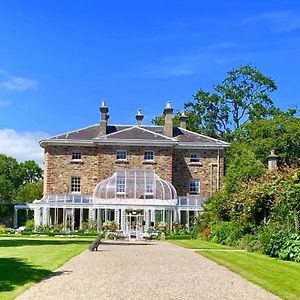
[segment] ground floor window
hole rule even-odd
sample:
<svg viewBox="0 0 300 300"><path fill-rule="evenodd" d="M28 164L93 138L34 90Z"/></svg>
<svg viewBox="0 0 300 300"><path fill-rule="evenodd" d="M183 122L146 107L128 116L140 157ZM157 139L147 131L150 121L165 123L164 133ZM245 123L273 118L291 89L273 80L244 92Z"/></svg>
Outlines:
<svg viewBox="0 0 300 300"><path fill-rule="evenodd" d="M81 190L81 178L76 176L75 178L75 176L71 178L71 192L80 192Z"/></svg>

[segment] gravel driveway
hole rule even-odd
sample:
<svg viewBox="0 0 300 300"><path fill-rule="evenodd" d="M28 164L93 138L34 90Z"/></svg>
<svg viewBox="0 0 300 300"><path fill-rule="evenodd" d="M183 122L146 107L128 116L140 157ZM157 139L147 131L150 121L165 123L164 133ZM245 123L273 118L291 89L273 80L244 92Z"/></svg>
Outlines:
<svg viewBox="0 0 300 300"><path fill-rule="evenodd" d="M55 272L53 276L46 279L32 287L16 299L128 299L239 299L279 299L257 286L244 280L239 276L190 250L165 242L134 243L122 242L118 243L106 242L101 245L102 251L96 252L86 251L70 260Z"/></svg>

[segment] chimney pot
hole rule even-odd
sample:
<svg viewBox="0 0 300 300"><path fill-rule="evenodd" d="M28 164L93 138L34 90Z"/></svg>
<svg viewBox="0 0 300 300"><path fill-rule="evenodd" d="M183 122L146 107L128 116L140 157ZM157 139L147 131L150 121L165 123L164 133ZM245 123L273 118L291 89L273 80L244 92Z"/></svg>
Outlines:
<svg viewBox="0 0 300 300"><path fill-rule="evenodd" d="M137 113L135 119L136 117L137 123L137 125L140 126L142 125L142 121L144 117L144 116L141 111L141 109L138 109Z"/></svg>

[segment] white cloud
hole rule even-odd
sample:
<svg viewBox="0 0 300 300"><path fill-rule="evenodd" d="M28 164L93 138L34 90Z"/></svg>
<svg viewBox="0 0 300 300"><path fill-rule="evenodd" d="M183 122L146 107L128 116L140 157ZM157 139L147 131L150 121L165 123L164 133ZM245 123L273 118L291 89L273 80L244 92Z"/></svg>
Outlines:
<svg viewBox="0 0 300 300"><path fill-rule="evenodd" d="M261 14L248 18L242 22L242 26L243 25L256 22L264 22L271 26L272 31L276 33L280 33L289 32L300 28L300 14L296 12L288 11L279 11L275 12L268 12Z"/></svg>
<svg viewBox="0 0 300 300"><path fill-rule="evenodd" d="M35 89L37 86L37 81L32 79L25 78L23 77L11 76L6 80L1 83L1 86L9 90L14 91L23 91L31 89Z"/></svg>
<svg viewBox="0 0 300 300"><path fill-rule="evenodd" d="M42 166L43 160L43 149L40 147L38 142L42 139L48 137L48 134L41 132L18 132L13 129L0 129L0 153L8 155L14 157L19 161L34 160Z"/></svg>

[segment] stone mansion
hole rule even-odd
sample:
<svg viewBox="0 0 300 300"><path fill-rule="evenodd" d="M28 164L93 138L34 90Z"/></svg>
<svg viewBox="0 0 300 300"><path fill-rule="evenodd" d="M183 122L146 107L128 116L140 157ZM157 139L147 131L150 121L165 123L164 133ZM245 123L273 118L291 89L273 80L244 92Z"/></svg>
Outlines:
<svg viewBox="0 0 300 300"><path fill-rule="evenodd" d="M174 222L178 222L188 227L191 217L197 215L202 209L203 202L219 188L224 172L224 149L230 145L222 141L187 130L186 125L187 118L185 114L181 114L179 127L173 125L172 121L173 109L168 101L163 111L165 121L163 126L144 125L141 110L136 114L136 125L108 125L108 108L103 100L100 110L101 114L100 124L93 125L88 127L42 140L39 145L44 148L44 197L26 206L34 211L35 226L61 224L66 228L73 230L82 226L82 222L93 220L100 228L103 222L110 221L116 221L119 230L130 236L138 236L159 222L164 222L170 225ZM20 207L16 207L15 216L16 221L17 211Z"/></svg>

